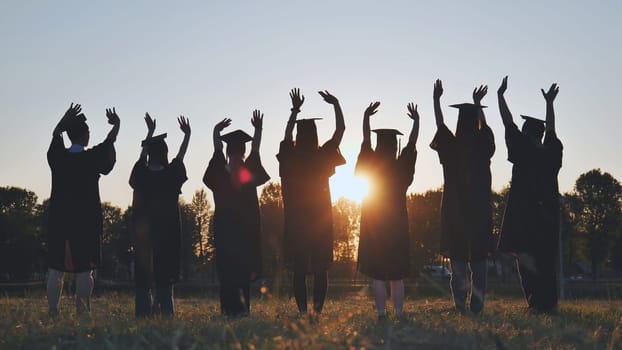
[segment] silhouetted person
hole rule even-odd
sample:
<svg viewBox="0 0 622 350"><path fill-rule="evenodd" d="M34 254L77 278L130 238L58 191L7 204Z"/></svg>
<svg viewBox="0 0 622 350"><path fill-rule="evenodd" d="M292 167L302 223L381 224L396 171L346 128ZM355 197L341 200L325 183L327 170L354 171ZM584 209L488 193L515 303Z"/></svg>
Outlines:
<svg viewBox="0 0 622 350"><path fill-rule="evenodd" d="M555 132L554 100L559 90L556 84L552 84L548 92L542 91L546 104L546 122L526 116L521 131L515 124L504 97L507 86L507 75L498 90L499 108L505 128L505 137L508 150L508 160L513 164L511 186L503 221L499 249L503 252L508 252L518 257L518 266L522 288L530 309L535 312L555 313L557 306L557 284L556 265L559 243L560 206L557 176L562 164L562 153L563 147Z"/></svg>
<svg viewBox="0 0 622 350"><path fill-rule="evenodd" d="M261 235L260 212L256 188L271 179L262 165L259 152L262 133L263 115L259 110L254 110L251 122L254 127L254 137L250 136L240 129L221 136L220 132L232 123L230 119L225 119L215 125L213 135L214 153L203 178L204 183L212 190L215 202L214 224L215 236L215 258L220 287L221 313L227 316L239 316L248 315L250 311L250 281L255 279L261 271ZM245 159L245 143L252 140L250 155ZM227 161L223 153L222 141L226 142Z"/></svg>
<svg viewBox="0 0 622 350"><path fill-rule="evenodd" d="M48 267L47 296L50 316L58 315L63 284L64 272L71 272L75 274L76 282L76 307L78 313L88 313L90 309L90 298L94 284L92 271L99 266L101 255L100 245L102 232L102 212L99 191L99 179L101 174L106 175L112 170L116 160L114 145L120 126L120 120L114 108L105 110L108 121L113 127L103 142L90 149L85 149L89 141L89 129L80 105L72 103L53 131L53 137L47 155L52 177L52 185L49 210L48 253ZM69 150L65 148L62 133L66 131L72 144Z"/></svg>
<svg viewBox="0 0 622 350"><path fill-rule="evenodd" d="M186 169L183 161L189 142L191 131L188 119L180 115L178 122L184 137L176 156L169 164L168 157L168 148L164 139L168 135L164 134L153 137L157 122L146 113L145 120L148 130L147 138L142 142L142 151L132 170L129 182L134 191L132 208L133 214L135 265L135 317L145 317L153 315L161 315L165 317L173 317L174 313L173 287L179 276L180 270L181 230L180 215L178 203L182 185L187 180ZM155 290L153 299L151 289Z"/></svg>
<svg viewBox="0 0 622 350"><path fill-rule="evenodd" d="M406 197L406 191L412 182L417 154L416 145L419 128L419 115L416 108L412 103L408 104L408 116L414 121L407 145L396 158L398 148L397 135L403 135L396 129L376 129L377 140L375 150L371 148L370 125L369 118L375 114L380 103L375 101L365 110L363 121L363 139L355 170L356 174L365 177L369 183L370 190L362 205L358 259L359 271L373 279L372 286L374 293L378 315L381 319L386 316L386 281L390 281L391 295L396 315L400 316L403 310L404 294L404 286L403 279L410 274L410 245Z"/></svg>
<svg viewBox="0 0 622 350"><path fill-rule="evenodd" d="M440 105L440 98L443 92L442 82L437 80L434 87L434 107L437 127L437 131L430 146L437 151L444 172L444 183L441 214L441 234L440 251L443 256L450 258L452 273L450 283L456 310L464 314L468 301L471 313L478 314L482 311L485 299L487 272L487 258L494 250L492 231L491 184L490 160L495 151L494 136L485 119L480 100L487 94L487 87L481 86L473 91L473 104L465 103L451 106L459 109L458 121L455 136L445 125Z"/></svg>
<svg viewBox="0 0 622 350"><path fill-rule="evenodd" d="M305 99L297 89L292 89L290 95L292 102L291 113L286 127L284 140L281 142L278 157L284 205L285 226L284 237L284 253L286 266L294 272L293 283L295 298L300 313L305 314L307 310L306 274L314 274L313 291L313 308L316 317L322 310L327 290L327 270L333 262L333 231L332 206L328 179L335 173L335 167L346 163L339 150L345 127L344 118L338 99L326 91L319 93L325 101L334 107L336 123L336 128L331 139L319 147L315 120L319 118L295 120ZM295 143L292 136L294 124L298 125Z"/></svg>

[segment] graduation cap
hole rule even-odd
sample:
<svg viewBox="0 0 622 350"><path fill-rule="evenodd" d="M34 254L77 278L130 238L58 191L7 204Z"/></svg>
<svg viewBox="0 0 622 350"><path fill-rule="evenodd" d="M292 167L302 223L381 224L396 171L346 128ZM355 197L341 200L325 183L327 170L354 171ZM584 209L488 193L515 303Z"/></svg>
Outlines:
<svg viewBox="0 0 622 350"><path fill-rule="evenodd" d="M449 106L451 107L459 109L458 119L456 131L456 136L466 135L471 134L477 130L478 126L478 121L477 116L479 111L483 108L487 108L487 106L472 104L474 103L462 103L458 104L453 104Z"/></svg>
<svg viewBox="0 0 622 350"><path fill-rule="evenodd" d="M377 136L376 149L388 147L392 148L397 147L397 135L403 135L399 130L393 129L375 129L371 131L373 131Z"/></svg>
<svg viewBox="0 0 622 350"><path fill-rule="evenodd" d="M297 143L307 144L316 147L318 144L318 139L317 130L315 122L316 120L320 120L323 118L308 118L296 120L297 131L296 135L296 139Z"/></svg>
<svg viewBox="0 0 622 350"><path fill-rule="evenodd" d="M318 120L322 120L322 118L313 117L313 118L300 119L296 120L297 130L298 132L303 131L306 129L316 128L315 121Z"/></svg>
<svg viewBox="0 0 622 350"><path fill-rule="evenodd" d="M167 133L165 133L149 138L148 138L142 141L141 146L148 146L162 142L164 142L164 140L167 136Z"/></svg>
<svg viewBox="0 0 622 350"><path fill-rule="evenodd" d="M245 132L239 129L224 135L220 135L220 139L229 145L234 144L244 144L247 142L251 141L253 138Z"/></svg>
<svg viewBox="0 0 622 350"><path fill-rule="evenodd" d="M525 115L521 115L521 116L525 121L523 125L524 128L527 128L532 129L537 132L542 133L545 131L545 121L540 119Z"/></svg>

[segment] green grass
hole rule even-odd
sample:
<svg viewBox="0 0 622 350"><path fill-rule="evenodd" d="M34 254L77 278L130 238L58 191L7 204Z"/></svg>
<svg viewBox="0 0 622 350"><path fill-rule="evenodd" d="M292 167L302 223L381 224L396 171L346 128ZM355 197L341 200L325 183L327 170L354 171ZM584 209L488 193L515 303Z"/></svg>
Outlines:
<svg viewBox="0 0 622 350"><path fill-rule="evenodd" d="M405 307L406 317L398 320L391 317L386 321L379 323L376 318L372 300L365 290L350 296L328 301L319 324L312 324L297 315L293 299L253 300L251 317L231 321L219 316L219 302L213 298L181 297L176 299L176 320L153 319L136 321L133 316L133 296L126 294L109 294L94 298L90 318L76 318L72 298L64 296L60 318L53 320L48 317L45 296L40 294L23 297L0 297L0 348L5 349L154 349L322 349L326 348L351 349L408 349L622 349L622 301L597 301L579 300L562 302L557 316L530 315L526 311L524 301L517 299L504 299L488 300L484 315L478 317L462 316L453 312L450 299L442 298L408 300Z"/></svg>

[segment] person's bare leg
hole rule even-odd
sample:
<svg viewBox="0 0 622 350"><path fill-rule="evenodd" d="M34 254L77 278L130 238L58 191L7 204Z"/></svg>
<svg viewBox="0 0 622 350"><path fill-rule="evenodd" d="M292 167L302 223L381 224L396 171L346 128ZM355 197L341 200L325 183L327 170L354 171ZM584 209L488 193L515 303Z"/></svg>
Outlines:
<svg viewBox="0 0 622 350"><path fill-rule="evenodd" d="M403 280L396 280L390 282L391 290L391 296L395 311L396 316L401 316L403 311L404 297L405 292L404 291L404 284Z"/></svg>
<svg viewBox="0 0 622 350"><path fill-rule="evenodd" d="M378 317L382 317L386 316L386 301L387 297L386 286L385 281L379 280L372 280L372 287L374 295L377 311Z"/></svg>
<svg viewBox="0 0 622 350"><path fill-rule="evenodd" d="M48 274L46 290L48 305L48 311L51 316L57 316L59 312L60 302L63 286L64 277L64 273L65 272L49 268L48 270Z"/></svg>
<svg viewBox="0 0 622 350"><path fill-rule="evenodd" d="M87 272L76 273L76 309L78 314L86 313L90 313L90 298L93 290L94 284L93 276L92 275L92 271L85 271Z"/></svg>

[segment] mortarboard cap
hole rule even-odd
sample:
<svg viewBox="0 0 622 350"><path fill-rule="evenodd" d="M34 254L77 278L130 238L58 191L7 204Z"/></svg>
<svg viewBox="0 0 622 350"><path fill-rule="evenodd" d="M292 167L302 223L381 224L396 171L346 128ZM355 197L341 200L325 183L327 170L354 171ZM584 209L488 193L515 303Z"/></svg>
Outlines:
<svg viewBox="0 0 622 350"><path fill-rule="evenodd" d="M543 126L544 126L546 122L543 120L529 116L525 115L521 115L521 116L525 121L526 122L531 122L540 124Z"/></svg>
<svg viewBox="0 0 622 350"><path fill-rule="evenodd" d="M476 110L480 108L487 108L487 106L481 105L478 106L478 105L471 103L462 103L458 104L455 104L449 105L450 107L457 108L460 110L469 110L471 111Z"/></svg>
<svg viewBox="0 0 622 350"><path fill-rule="evenodd" d="M382 136L392 136L403 135L399 130L393 129L375 129L371 131L375 132L379 137Z"/></svg>
<svg viewBox="0 0 622 350"><path fill-rule="evenodd" d="M146 139L142 141L141 146L150 145L160 142L163 142L166 137L167 137L167 133L162 133L164 134L157 135L150 138Z"/></svg>
<svg viewBox="0 0 622 350"><path fill-rule="evenodd" d="M229 145L230 144L243 144L252 140L253 138L245 132L239 129L224 135L220 135L220 139Z"/></svg>
<svg viewBox="0 0 622 350"><path fill-rule="evenodd" d="M310 125L315 125L315 121L318 120L322 120L323 118L314 117L312 118L300 119L296 120L296 123L298 127L302 126L302 127Z"/></svg>

